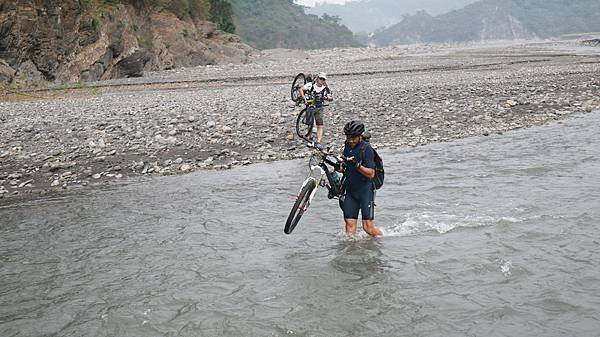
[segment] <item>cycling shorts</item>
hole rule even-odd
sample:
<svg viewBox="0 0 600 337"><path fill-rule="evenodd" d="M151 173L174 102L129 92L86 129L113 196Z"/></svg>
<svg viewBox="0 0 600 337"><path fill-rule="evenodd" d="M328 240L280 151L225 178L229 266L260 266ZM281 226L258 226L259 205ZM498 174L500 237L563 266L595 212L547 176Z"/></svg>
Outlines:
<svg viewBox="0 0 600 337"><path fill-rule="evenodd" d="M374 220L374 199L375 193L372 184L365 184L362 188L352 191L347 191L343 204L344 219L358 219L359 210L363 220Z"/></svg>

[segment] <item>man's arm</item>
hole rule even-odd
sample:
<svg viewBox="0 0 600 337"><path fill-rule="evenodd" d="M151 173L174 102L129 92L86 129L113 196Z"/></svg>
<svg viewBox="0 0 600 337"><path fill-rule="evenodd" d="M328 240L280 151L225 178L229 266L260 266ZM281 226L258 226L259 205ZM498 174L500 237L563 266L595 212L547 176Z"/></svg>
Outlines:
<svg viewBox="0 0 600 337"><path fill-rule="evenodd" d="M333 97L332 92L329 88L330 87L326 87L325 99L329 101L333 101Z"/></svg>
<svg viewBox="0 0 600 337"><path fill-rule="evenodd" d="M356 167L358 171L359 172L365 176L370 179L373 179L375 176L375 171L374 169L363 166L359 163L358 163Z"/></svg>
<svg viewBox="0 0 600 337"><path fill-rule="evenodd" d="M354 156L352 157L347 158L347 163L348 163L354 166L357 170L357 171L365 176L370 179L374 178L375 174L375 170L372 168L367 167L362 165L361 161L360 163Z"/></svg>
<svg viewBox="0 0 600 337"><path fill-rule="evenodd" d="M357 170L362 174L372 180L375 176L375 171L374 152L372 148L368 145L363 145L365 146L364 151L361 151L362 155L361 159L356 166Z"/></svg>

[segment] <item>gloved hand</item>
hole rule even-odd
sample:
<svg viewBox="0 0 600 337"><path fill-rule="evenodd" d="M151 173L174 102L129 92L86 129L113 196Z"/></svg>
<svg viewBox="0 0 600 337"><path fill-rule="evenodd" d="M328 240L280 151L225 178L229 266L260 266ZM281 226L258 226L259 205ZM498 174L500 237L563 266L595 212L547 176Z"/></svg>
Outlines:
<svg viewBox="0 0 600 337"><path fill-rule="evenodd" d="M353 155L352 157L346 158L346 162L347 164L352 166L357 167L359 163L355 157Z"/></svg>

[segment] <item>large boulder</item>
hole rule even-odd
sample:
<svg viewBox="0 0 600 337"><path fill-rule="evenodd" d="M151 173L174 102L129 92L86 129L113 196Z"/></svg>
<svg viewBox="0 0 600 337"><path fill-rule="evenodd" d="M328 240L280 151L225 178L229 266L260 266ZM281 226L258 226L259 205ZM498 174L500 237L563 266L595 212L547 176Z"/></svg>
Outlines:
<svg viewBox="0 0 600 337"><path fill-rule="evenodd" d="M13 83L20 85L29 86L38 86L47 82L43 74L39 70L35 63L30 60L26 60L18 66Z"/></svg>
<svg viewBox="0 0 600 337"><path fill-rule="evenodd" d="M16 73L16 71L2 59L0 59L0 82L7 83L11 83L13 80Z"/></svg>
<svg viewBox="0 0 600 337"><path fill-rule="evenodd" d="M114 66L113 71L114 77L139 77L143 76L144 68L146 64L151 58L150 53L145 49L142 48L137 50L131 55L122 59Z"/></svg>

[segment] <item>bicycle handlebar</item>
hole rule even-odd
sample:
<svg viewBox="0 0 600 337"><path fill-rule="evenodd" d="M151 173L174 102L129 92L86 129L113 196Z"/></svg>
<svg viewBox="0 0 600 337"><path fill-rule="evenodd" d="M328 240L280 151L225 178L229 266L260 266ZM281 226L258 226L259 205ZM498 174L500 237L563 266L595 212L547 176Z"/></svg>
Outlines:
<svg viewBox="0 0 600 337"><path fill-rule="evenodd" d="M305 99L305 101L304 102L307 107L310 106L315 106L317 102L317 99L315 98L311 98L309 99ZM320 106L329 106L329 104L323 104ZM326 100L330 101L333 99L329 100L327 97Z"/></svg>
<svg viewBox="0 0 600 337"><path fill-rule="evenodd" d="M324 161L333 166L344 162L348 159L345 156L341 155L336 155L321 148L318 148L311 144L306 145L312 148L315 150L320 152L322 156ZM335 163L327 158L332 157L336 159Z"/></svg>

